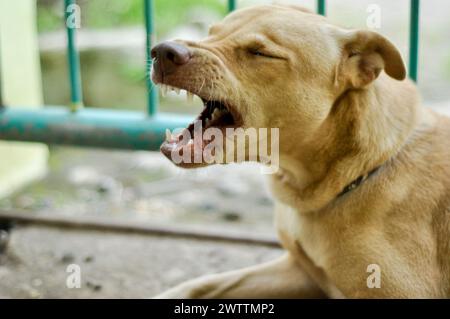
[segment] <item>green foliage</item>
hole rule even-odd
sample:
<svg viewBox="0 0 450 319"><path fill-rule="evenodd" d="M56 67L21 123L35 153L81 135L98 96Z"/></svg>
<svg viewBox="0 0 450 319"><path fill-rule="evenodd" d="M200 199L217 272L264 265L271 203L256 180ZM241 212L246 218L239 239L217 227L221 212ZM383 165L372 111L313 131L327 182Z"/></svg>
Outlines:
<svg viewBox="0 0 450 319"><path fill-rule="evenodd" d="M143 15L143 0L81 0L77 2L81 7L82 27L91 28L110 28L124 26L139 25L143 25L144 20ZM221 14L226 14L226 1L216 0L155 0L157 32L161 34L166 32L184 21L189 10L195 7L202 7ZM63 28L63 0L41 1L38 1L38 28L39 32L52 31Z"/></svg>

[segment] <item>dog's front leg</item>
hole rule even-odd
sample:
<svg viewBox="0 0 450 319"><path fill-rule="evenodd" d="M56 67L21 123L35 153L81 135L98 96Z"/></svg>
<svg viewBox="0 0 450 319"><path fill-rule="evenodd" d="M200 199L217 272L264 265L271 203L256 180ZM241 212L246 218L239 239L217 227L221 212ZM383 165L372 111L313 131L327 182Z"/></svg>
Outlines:
<svg viewBox="0 0 450 319"><path fill-rule="evenodd" d="M326 297L323 293L310 278L295 262L295 261L287 254L273 261L240 270L232 271L220 274L201 277L184 283L156 297L165 299L174 298L180 298L184 299L195 298L322 298Z"/></svg>

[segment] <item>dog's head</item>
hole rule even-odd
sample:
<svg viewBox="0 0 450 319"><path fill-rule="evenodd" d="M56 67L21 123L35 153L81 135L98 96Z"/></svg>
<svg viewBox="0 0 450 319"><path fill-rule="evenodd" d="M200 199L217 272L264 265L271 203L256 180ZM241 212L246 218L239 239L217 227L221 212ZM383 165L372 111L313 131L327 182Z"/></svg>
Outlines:
<svg viewBox="0 0 450 319"><path fill-rule="evenodd" d="M152 49L153 65L152 79L156 83L176 89L183 89L202 98L205 108L198 118L204 129L213 127L222 130L235 127L252 128L280 128L280 152L297 147L306 139L310 139L328 116L333 104L344 91L351 89L366 89L383 71L391 77L400 80L405 79L405 68L399 52L387 39L374 32L348 30L332 25L324 18L299 7L272 5L266 5L247 8L233 12L221 22L211 27L208 37L199 42L185 41L164 42ZM197 144L187 141L181 144L182 134L173 137L169 135L160 150L170 158L174 150L192 150ZM177 163L185 167L195 167L206 163ZM196 146L204 149L208 143L203 142ZM192 124L185 132L193 133L194 128Z"/></svg>

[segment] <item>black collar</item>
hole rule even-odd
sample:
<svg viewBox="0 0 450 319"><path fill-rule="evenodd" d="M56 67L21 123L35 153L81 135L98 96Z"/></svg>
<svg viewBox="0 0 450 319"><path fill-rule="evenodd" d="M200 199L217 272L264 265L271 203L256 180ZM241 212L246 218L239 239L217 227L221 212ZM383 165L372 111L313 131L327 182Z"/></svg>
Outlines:
<svg viewBox="0 0 450 319"><path fill-rule="evenodd" d="M378 171L381 166L377 167L368 173L364 175L360 176L355 180L348 185L339 193L337 197L340 197L349 192L353 190L359 186L365 181Z"/></svg>

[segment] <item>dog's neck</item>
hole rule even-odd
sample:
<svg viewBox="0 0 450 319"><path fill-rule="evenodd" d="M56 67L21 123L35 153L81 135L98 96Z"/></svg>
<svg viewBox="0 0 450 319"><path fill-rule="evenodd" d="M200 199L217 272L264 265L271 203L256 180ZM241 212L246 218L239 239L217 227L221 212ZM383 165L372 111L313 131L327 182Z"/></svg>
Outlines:
<svg viewBox="0 0 450 319"><path fill-rule="evenodd" d="M417 123L419 109L419 98L415 86L408 81L397 82L385 76L379 79L369 87L363 90L350 90L340 95L335 101L327 118L314 134L298 145L297 150L293 154L292 147L287 155L283 156L283 150L280 155L280 172L274 178L274 183L280 183L292 193L289 197L288 202L303 212L317 211L327 206L342 192L344 188L359 177L382 165L397 154L401 150Z"/></svg>

